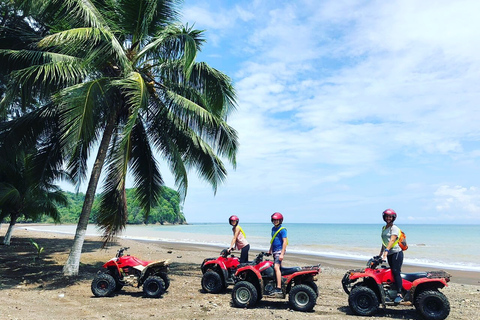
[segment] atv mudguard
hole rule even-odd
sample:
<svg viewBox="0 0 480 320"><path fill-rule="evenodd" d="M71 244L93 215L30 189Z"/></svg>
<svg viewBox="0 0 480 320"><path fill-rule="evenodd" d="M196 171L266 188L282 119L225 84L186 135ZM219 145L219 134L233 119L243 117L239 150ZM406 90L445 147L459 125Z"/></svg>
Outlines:
<svg viewBox="0 0 480 320"><path fill-rule="evenodd" d="M202 273L203 274L205 274L207 270L211 269L216 271L218 270L224 284L226 284L228 277L228 272L225 263L215 258L214 259L204 262L201 267Z"/></svg>
<svg viewBox="0 0 480 320"><path fill-rule="evenodd" d="M443 278L422 278L415 280L412 284L412 286L410 291L411 293L412 301L414 301L414 299L420 292L424 291L423 287L431 288L440 289L445 287L448 286L447 281Z"/></svg>
<svg viewBox="0 0 480 320"><path fill-rule="evenodd" d="M346 273L342 279L342 284L344 291L349 295L351 291L347 291L347 286L359 280L363 280L364 283L367 283L367 287L373 290L379 299L380 303L385 307L385 303L386 299L382 284L377 282L377 279L363 270L351 270Z"/></svg>
<svg viewBox="0 0 480 320"><path fill-rule="evenodd" d="M160 270L164 269L167 270L170 261L168 258L167 260L159 261L155 261L150 263L142 269L142 266L136 266L135 268L141 271L141 275L139 280L139 284L144 282L143 281L151 274L155 274L156 270Z"/></svg>

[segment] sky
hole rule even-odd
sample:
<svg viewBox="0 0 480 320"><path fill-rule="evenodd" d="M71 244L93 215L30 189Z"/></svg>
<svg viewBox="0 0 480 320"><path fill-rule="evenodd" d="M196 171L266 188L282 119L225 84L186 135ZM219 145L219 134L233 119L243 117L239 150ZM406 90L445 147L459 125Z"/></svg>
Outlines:
<svg viewBox="0 0 480 320"><path fill-rule="evenodd" d="M228 222L228 217L234 213L243 222L270 222L270 215L277 211L285 215L284 223L382 223L381 214L386 208L393 208L398 214L397 223L480 224L480 104L480 19L480 0L425 0L359 1L317 0L275 1L184 0L181 21L202 30L207 41L197 59L231 76L237 93L237 109L227 121L238 132L240 144L236 169L227 164L228 178L216 192L193 171L189 174L189 187L183 210L188 223L213 222ZM174 188L173 179L166 177L167 185ZM168 169L162 165L162 170L165 175Z"/></svg>

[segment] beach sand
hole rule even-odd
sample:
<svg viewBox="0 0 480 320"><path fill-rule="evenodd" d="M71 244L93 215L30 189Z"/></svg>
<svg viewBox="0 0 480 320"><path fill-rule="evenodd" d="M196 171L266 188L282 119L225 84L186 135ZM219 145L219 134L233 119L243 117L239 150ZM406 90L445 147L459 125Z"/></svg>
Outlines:
<svg viewBox="0 0 480 320"><path fill-rule="evenodd" d="M213 294L202 293L200 265L204 258L218 257L221 248L177 243L139 241L120 239L107 249L101 249L102 240L97 237L87 237L83 249L79 277L67 278L62 277L62 268L67 258L73 239L72 235L49 233L26 230L20 225L14 231L11 246L0 246L0 319L224 319L228 318L239 319L358 319L420 319L413 307L402 306L380 309L376 317L364 317L354 316L348 306L347 297L341 286L341 278L348 269L364 267L364 263L356 261L332 259L286 253L285 266L310 265L321 263L322 271L317 282L320 294L313 312L303 313L290 310L287 300L263 299L253 309L240 309L232 307L230 286L225 293ZM170 272L171 286L161 299L143 299L141 288L126 287L115 296L108 298L94 298L90 288L91 281L104 262L112 258L120 247L130 247L127 253L144 260L159 260L170 259L171 265ZM480 312L480 273L448 270L452 275L452 281L442 291L449 299L451 307L449 319L471 320L478 319ZM28 240L32 239L45 249L40 260L35 261L36 250ZM403 272L411 272L426 270L418 267L404 266ZM0 230L2 244L7 225L2 224ZM250 260L258 252L250 251Z"/></svg>

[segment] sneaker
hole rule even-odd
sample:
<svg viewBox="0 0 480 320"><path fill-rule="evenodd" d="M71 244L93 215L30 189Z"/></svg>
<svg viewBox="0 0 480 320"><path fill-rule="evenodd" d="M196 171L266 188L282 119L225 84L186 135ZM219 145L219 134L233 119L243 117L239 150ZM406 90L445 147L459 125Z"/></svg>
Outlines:
<svg viewBox="0 0 480 320"><path fill-rule="evenodd" d="M280 288L276 288L274 289L273 289L270 295L272 296L276 296L283 295L283 293L281 289Z"/></svg>
<svg viewBox="0 0 480 320"><path fill-rule="evenodd" d="M397 296L394 301L395 304L399 304L399 303L403 302L403 297L401 295L397 295Z"/></svg>

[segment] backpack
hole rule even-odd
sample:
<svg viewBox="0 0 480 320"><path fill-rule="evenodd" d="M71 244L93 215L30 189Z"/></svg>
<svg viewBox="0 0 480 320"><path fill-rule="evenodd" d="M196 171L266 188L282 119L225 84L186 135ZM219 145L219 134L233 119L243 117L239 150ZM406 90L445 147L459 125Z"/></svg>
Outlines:
<svg viewBox="0 0 480 320"><path fill-rule="evenodd" d="M400 248L404 251L408 249L408 247L406 239L406 235L399 227L399 235L394 243L392 247L393 247L398 244ZM385 248L387 245L385 242L384 244ZM381 229L383 230L386 228L384 227Z"/></svg>
<svg viewBox="0 0 480 320"><path fill-rule="evenodd" d="M404 251L408 249L407 241L406 240L406 236L404 232L399 229L399 236L397 240L398 242L399 247Z"/></svg>

